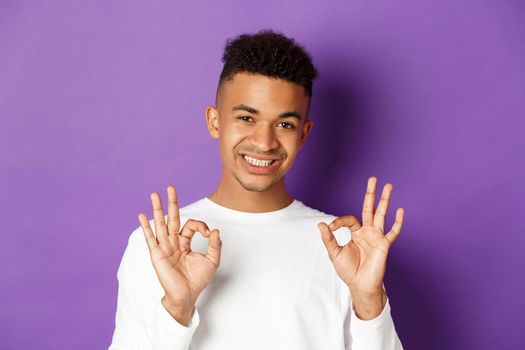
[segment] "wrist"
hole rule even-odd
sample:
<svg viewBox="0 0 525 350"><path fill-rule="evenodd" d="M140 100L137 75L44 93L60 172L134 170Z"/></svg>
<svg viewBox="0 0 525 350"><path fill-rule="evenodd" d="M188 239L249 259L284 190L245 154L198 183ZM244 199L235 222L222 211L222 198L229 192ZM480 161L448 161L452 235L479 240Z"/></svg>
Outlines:
<svg viewBox="0 0 525 350"><path fill-rule="evenodd" d="M355 312L359 319L364 320L370 320L375 318L380 315L384 308L386 304L387 298L386 292L383 290L376 292L363 292L350 289L350 293L351 292L353 308Z"/></svg>
<svg viewBox="0 0 525 350"><path fill-rule="evenodd" d="M174 319L182 325L187 327L191 319L192 313L193 315L194 305L193 303L182 304L184 303L177 303L173 302L165 295L161 300L162 305Z"/></svg>

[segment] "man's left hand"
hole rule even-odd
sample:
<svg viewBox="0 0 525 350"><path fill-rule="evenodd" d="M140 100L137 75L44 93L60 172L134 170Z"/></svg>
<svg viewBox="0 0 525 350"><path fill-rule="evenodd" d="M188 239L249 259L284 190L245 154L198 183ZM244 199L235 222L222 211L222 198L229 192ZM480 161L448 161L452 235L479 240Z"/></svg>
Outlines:
<svg viewBox="0 0 525 350"><path fill-rule="evenodd" d="M350 289L356 314L363 319L371 319L378 315L386 304L386 294L383 288L383 280L386 268L386 262L389 249L400 233L403 224L404 208L398 208L396 212L396 218L391 230L386 235L384 231L385 219L393 186L388 182L384 187L377 209L374 211L375 196L377 179L371 176L368 181L366 194L364 200L362 213L363 225L354 215L349 215L338 217L329 225L323 222L318 224L325 247L338 275ZM343 246L339 245L332 232L344 226L351 229L351 240Z"/></svg>

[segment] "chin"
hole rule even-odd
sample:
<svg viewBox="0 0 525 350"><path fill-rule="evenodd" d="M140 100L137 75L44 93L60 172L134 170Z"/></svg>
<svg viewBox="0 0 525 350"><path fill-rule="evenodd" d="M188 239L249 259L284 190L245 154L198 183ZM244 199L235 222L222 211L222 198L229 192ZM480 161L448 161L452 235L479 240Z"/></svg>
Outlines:
<svg viewBox="0 0 525 350"><path fill-rule="evenodd" d="M270 189L277 181L275 181L259 183L255 181L251 182L250 181L246 181L236 176L235 178L239 183L246 191L255 192L264 192Z"/></svg>
<svg viewBox="0 0 525 350"><path fill-rule="evenodd" d="M264 187L258 186L246 185L241 183L242 187L247 191L252 192L264 192L268 190L271 186L268 186Z"/></svg>

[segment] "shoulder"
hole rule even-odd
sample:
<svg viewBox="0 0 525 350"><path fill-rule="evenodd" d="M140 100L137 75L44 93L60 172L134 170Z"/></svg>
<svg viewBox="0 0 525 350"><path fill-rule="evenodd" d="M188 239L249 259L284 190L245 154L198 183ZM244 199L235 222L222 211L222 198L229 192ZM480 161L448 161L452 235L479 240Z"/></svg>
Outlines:
<svg viewBox="0 0 525 350"><path fill-rule="evenodd" d="M191 217L194 218L198 218L200 217L209 210L208 202L206 198L202 198L200 199L195 201L185 206L180 208L179 211L181 218L187 218Z"/></svg>
<svg viewBox="0 0 525 350"><path fill-rule="evenodd" d="M329 224L338 217L338 216L310 207L299 201L299 208L300 218L308 222L313 225L317 226L321 222ZM340 245L347 243L351 237L351 230L346 227L342 227L333 232L336 239Z"/></svg>
<svg viewBox="0 0 525 350"><path fill-rule="evenodd" d="M330 222L337 217L337 216L324 212L318 209L313 208L306 205L302 202L298 200L295 201L298 203L297 209L298 209L299 216L304 218L307 219L317 220L329 223Z"/></svg>

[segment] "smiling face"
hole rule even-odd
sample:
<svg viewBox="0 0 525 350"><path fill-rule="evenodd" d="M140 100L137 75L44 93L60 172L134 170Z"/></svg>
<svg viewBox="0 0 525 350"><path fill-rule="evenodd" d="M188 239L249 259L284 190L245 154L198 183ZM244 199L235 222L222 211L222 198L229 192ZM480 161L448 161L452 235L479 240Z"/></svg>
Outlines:
<svg viewBox="0 0 525 350"><path fill-rule="evenodd" d="M245 190L260 192L266 191L276 184L284 180L284 175L291 167L299 150L303 145L312 127L312 121L307 119L309 100L302 86L280 79L245 73L236 73L231 80L223 82L218 95L216 107L209 106L206 111L208 129L211 136L220 139L220 154L223 165L222 181L231 182L223 177L235 179Z"/></svg>

